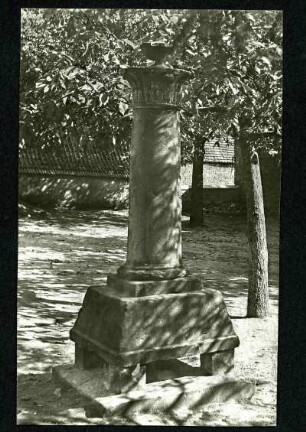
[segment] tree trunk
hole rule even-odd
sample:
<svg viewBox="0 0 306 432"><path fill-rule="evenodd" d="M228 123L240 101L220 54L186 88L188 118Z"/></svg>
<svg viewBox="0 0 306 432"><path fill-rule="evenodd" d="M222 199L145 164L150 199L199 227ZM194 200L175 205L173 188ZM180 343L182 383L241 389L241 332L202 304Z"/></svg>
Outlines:
<svg viewBox="0 0 306 432"><path fill-rule="evenodd" d="M241 185L241 154L240 147L239 143L237 139L235 139L234 144L234 184L236 187L240 187Z"/></svg>
<svg viewBox="0 0 306 432"><path fill-rule="evenodd" d="M268 313L269 303L268 280L268 253L266 235L266 229L263 197L260 167L258 155L251 147L248 142L246 133L240 135L239 143L242 159L242 166L244 185L246 194L247 214L248 236L250 252L249 259L249 283L248 294L247 317L265 317Z"/></svg>
<svg viewBox="0 0 306 432"><path fill-rule="evenodd" d="M195 145L193 159L192 183L191 196L190 226L197 227L202 226L203 222L203 172L204 150L204 144L205 140L202 138L195 138Z"/></svg>

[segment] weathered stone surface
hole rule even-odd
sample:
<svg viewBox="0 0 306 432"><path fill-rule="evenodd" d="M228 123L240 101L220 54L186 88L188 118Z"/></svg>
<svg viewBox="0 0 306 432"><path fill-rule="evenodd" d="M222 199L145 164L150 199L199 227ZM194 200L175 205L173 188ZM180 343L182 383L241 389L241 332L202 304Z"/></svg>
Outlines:
<svg viewBox="0 0 306 432"><path fill-rule="evenodd" d="M186 359L178 359L158 360L151 362L146 365L146 383L169 380L170 379L174 379L186 376L203 376L208 375L204 369L199 366L194 364L195 362L193 356L191 363Z"/></svg>
<svg viewBox="0 0 306 432"><path fill-rule="evenodd" d="M171 68L163 66L154 66L152 67L131 67L124 70L123 77L129 81L133 89L133 104L134 108L150 108L177 109L180 102L180 93L179 91L182 83L191 76L191 73L185 70Z"/></svg>
<svg viewBox="0 0 306 432"><path fill-rule="evenodd" d="M132 391L121 395L98 398L86 407L86 415L89 417L102 417L106 415L128 415L133 413L167 411L165 412L172 413L181 408L192 410L199 409L205 405L212 402L221 403L236 400L246 400L251 398L255 391L255 384L236 379L232 377L186 377L173 380L169 380L158 383L147 384L143 390Z"/></svg>
<svg viewBox="0 0 306 432"><path fill-rule="evenodd" d="M159 360L146 364L146 383L161 381L169 379L173 379L185 376L201 376L222 375L226 375L233 371L234 365L234 349L221 352L204 354L199 355L200 365L198 365L194 357L190 359L186 358L182 359L177 359Z"/></svg>
<svg viewBox="0 0 306 432"><path fill-rule="evenodd" d="M211 353L200 354L201 368L205 375L218 375L227 374L233 370L234 366L234 350L226 350L228 351L223 351Z"/></svg>
<svg viewBox="0 0 306 432"><path fill-rule="evenodd" d="M182 278L188 274L188 270L183 267L182 265L178 265L173 267L168 266L160 267L160 263L156 266L153 264L148 265L144 264L139 265L135 263L131 265L127 263L117 269L118 276L127 280L142 281L150 281L154 280L158 281L167 280L171 280L179 278ZM158 245L163 248L162 244Z"/></svg>
<svg viewBox="0 0 306 432"><path fill-rule="evenodd" d="M109 287L90 287L87 292L77 320L70 333L71 339L107 362L124 367L132 366L138 363L145 364L158 359L178 358L186 356L233 349L239 345L239 340L234 331L221 294L217 290L208 289L192 292L146 296L142 297L123 297L116 294Z"/></svg>
<svg viewBox="0 0 306 432"><path fill-rule="evenodd" d="M107 389L107 378L105 377L105 373L102 368L96 368L88 370L84 370L73 364L62 365L53 367L52 371L53 379L63 388L69 389L73 388L81 395L91 399L112 394Z"/></svg>
<svg viewBox="0 0 306 432"><path fill-rule="evenodd" d="M117 295L124 297L140 297L150 295L160 294L177 293L197 291L202 289L201 281L196 277L192 276L167 280L134 281L121 278L117 275L111 273L107 278L107 286L111 288Z"/></svg>
<svg viewBox="0 0 306 432"><path fill-rule="evenodd" d="M127 259L125 265L118 269L118 273L121 278L132 280L159 280L180 278L186 276L187 272L182 265L181 230L181 203L180 176L181 154L178 106L181 84L191 75L187 71L160 66L130 68L124 69L124 76L132 85L134 110L130 162L129 229L128 238Z"/></svg>
<svg viewBox="0 0 306 432"><path fill-rule="evenodd" d="M104 363L104 366L99 367L88 370L85 370L73 364L55 366L52 370L53 377L61 387L69 389L73 388L75 390L81 395L86 397L92 400L98 397L126 392L144 387L146 383L145 367L138 365L136 367L124 368L119 368L111 364Z"/></svg>
<svg viewBox="0 0 306 432"><path fill-rule="evenodd" d="M166 279L186 276L186 271L182 267L181 232L181 206L179 177L181 156L180 151L178 120L176 111L152 110L146 109L134 111L134 124L131 148L130 194L129 203L129 227L127 257L126 265L119 272L127 278L138 279Z"/></svg>
<svg viewBox="0 0 306 432"><path fill-rule="evenodd" d="M80 343L75 344L75 365L79 368L85 370L87 370L99 367L103 367L104 363L103 359L97 356L98 355L94 352L95 351L89 350L86 342L82 344Z"/></svg>

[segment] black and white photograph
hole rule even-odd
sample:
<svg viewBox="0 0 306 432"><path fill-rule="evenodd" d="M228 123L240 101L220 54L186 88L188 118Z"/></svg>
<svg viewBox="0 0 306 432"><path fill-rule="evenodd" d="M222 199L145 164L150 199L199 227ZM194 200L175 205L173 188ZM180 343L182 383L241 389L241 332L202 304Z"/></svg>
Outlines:
<svg viewBox="0 0 306 432"><path fill-rule="evenodd" d="M277 426L278 349L279 343L279 257L283 111L283 10L80 8L21 8L19 107L17 346L17 425L231 426Z"/></svg>

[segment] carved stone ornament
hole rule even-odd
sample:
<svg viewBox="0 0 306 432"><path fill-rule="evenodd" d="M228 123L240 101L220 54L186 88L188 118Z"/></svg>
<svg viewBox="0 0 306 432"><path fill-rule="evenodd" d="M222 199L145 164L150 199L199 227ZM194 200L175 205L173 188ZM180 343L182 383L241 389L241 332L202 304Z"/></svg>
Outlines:
<svg viewBox="0 0 306 432"><path fill-rule="evenodd" d="M162 65L147 67L131 67L124 70L123 76L131 85L133 93L133 108L144 108L146 107L155 108L164 107L162 108L178 109L180 101L180 91L182 83L191 76L190 72L180 69L169 68Z"/></svg>

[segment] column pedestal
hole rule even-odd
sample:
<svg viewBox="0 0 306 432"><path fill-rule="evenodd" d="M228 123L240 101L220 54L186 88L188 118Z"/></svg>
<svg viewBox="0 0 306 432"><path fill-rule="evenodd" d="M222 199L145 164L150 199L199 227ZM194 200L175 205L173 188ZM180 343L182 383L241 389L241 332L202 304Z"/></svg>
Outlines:
<svg viewBox="0 0 306 432"><path fill-rule="evenodd" d="M232 360L234 350L240 343L234 331L221 294L213 289L196 289L201 285L197 279L189 278L162 282L162 287L167 287L167 294L159 294L159 282L142 282L120 281L116 276L108 278L113 287L92 287L88 289L79 316L69 336L76 344L76 364L83 368L103 367L105 362L117 369L115 375L120 376L120 369L125 377L138 365L142 367L147 366L152 371L152 364L158 360L177 359L187 356L202 355L202 371L198 370L199 375L209 375L229 372L232 368L219 367L227 353ZM111 389L115 393L121 393L129 384L120 384L120 379L115 380ZM131 383L138 384L138 375L131 377ZM152 289L156 288L155 294L146 295L147 291ZM152 372L149 376L148 381L152 381ZM127 286L128 290L121 289Z"/></svg>

